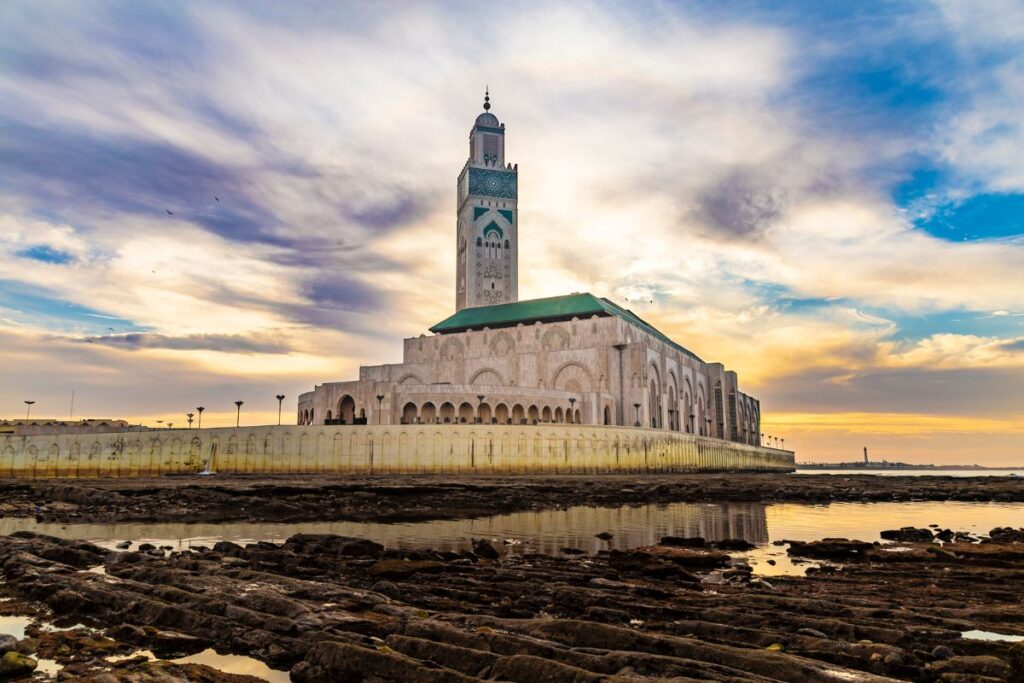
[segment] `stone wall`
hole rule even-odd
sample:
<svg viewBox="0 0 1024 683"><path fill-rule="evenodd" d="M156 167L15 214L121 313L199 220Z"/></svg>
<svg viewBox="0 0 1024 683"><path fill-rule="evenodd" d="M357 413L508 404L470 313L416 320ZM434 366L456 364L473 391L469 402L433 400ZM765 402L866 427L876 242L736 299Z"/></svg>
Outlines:
<svg viewBox="0 0 1024 683"><path fill-rule="evenodd" d="M516 426L476 425L273 426L72 435L0 436L0 477L38 477L143 476L198 472L207 469L220 473L441 474L582 474L740 470L793 470L794 453L662 430L584 425L542 425Z"/></svg>

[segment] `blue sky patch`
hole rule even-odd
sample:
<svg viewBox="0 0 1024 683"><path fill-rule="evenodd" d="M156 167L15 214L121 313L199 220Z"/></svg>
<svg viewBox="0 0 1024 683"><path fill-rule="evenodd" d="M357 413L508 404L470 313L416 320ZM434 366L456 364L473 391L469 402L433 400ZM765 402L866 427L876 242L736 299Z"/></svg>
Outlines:
<svg viewBox="0 0 1024 683"><path fill-rule="evenodd" d="M74 260L71 254L53 248L46 245L36 245L31 247L15 252L15 256L51 264L67 264Z"/></svg>
<svg viewBox="0 0 1024 683"><path fill-rule="evenodd" d="M953 241L963 241L1000 238L1024 235L1024 194L977 194L957 202L939 205L930 216L916 221L917 226L934 236Z"/></svg>
<svg viewBox="0 0 1024 683"><path fill-rule="evenodd" d="M115 332L119 333L145 331L146 329L129 320L117 316L109 315L100 310L66 301L56 297L49 290L17 281L0 279L0 317L11 318L19 322L62 331L76 331L83 334L101 334Z"/></svg>

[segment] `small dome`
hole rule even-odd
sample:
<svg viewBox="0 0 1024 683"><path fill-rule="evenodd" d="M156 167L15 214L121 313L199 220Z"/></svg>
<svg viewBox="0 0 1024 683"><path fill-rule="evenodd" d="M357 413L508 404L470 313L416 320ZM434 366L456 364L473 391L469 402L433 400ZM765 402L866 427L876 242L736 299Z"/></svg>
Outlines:
<svg viewBox="0 0 1024 683"><path fill-rule="evenodd" d="M497 117L489 112L482 113L476 118L475 125L479 126L498 127L500 125Z"/></svg>

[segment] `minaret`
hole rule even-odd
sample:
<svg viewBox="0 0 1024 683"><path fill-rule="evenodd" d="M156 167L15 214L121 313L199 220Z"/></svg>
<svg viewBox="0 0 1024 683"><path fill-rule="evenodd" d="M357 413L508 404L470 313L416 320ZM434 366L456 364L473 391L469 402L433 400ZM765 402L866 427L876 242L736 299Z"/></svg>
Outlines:
<svg viewBox="0 0 1024 683"><path fill-rule="evenodd" d="M490 110L489 90L486 90L483 104L484 112L478 116L470 132L470 155L458 179L457 192L457 245L456 310L518 301L517 186L517 166L505 163L505 127Z"/></svg>

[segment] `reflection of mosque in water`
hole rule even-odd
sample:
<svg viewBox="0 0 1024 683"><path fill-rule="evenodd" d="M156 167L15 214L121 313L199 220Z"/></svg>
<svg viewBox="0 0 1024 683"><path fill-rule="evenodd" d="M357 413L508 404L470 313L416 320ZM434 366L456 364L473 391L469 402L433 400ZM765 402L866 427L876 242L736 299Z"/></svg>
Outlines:
<svg viewBox="0 0 1024 683"><path fill-rule="evenodd" d="M756 503L680 504L611 508L575 507L558 510L526 511L468 520L444 520L410 523L322 522L289 524L251 523L205 524L144 523L63 525L57 524L37 524L31 519L0 519L0 533L5 534L24 529L57 536L92 540L110 547L122 540L146 541L179 549L195 545L211 545L218 540L230 540L241 543L263 540L280 542L296 533L326 533L371 539L390 547L415 548L459 551L468 547L470 538L496 539L498 548L506 539L518 541L506 547L509 553L535 552L554 554L564 547L578 548L591 552L609 548L620 549L656 544L663 536L702 537L708 540L740 538L759 545L767 544L769 540L765 505ZM606 531L613 533L611 541L600 541L594 535Z"/></svg>

